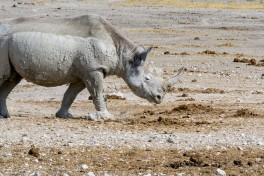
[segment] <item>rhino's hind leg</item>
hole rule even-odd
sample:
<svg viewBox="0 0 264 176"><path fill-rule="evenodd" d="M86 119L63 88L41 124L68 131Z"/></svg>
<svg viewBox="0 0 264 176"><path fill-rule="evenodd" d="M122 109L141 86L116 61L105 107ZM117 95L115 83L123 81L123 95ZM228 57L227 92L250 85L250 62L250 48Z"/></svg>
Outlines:
<svg viewBox="0 0 264 176"><path fill-rule="evenodd" d="M10 76L7 80L2 81L2 85L0 81L0 118L6 118L10 117L10 116L7 109L6 103L6 99L9 94L14 88L21 80L22 78L17 72L13 71Z"/></svg>
<svg viewBox="0 0 264 176"><path fill-rule="evenodd" d="M68 111L73 102L77 96L85 87L84 83L80 82L76 82L78 83L71 83L68 88L64 95L61 106L58 112L56 113L56 117L67 118L72 118L73 116Z"/></svg>

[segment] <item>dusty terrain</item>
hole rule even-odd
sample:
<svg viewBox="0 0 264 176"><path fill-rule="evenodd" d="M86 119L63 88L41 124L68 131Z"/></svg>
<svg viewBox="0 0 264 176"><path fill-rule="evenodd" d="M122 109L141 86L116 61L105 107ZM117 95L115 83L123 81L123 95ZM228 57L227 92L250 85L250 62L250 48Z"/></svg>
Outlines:
<svg viewBox="0 0 264 176"><path fill-rule="evenodd" d="M161 105L153 105L133 95L121 79L114 77L110 77L105 80L107 94L119 92L124 93L125 100L109 97L108 106L111 113L115 115L116 119L103 122L87 121L86 114L95 110L86 90L81 93L73 105L71 111L76 118L72 119L61 119L53 117L59 106L66 87L46 88L22 81L9 96L8 101L9 110L12 118L0 120L1 133L0 138L0 175L84 175L88 174L103 175L215 175L217 168L225 171L227 175L264 175L264 38L264 6L262 1L224 1L220 3L213 1L200 0L195 3L188 1L151 0L144 4L141 0L131 1L88 1L83 0L73 1L30 1L20 0L10 1L0 0L0 20L4 21L23 16L36 16L40 18L56 18L76 16L89 13L94 13L102 15L118 28L129 38L137 44L145 47L153 46L154 50L149 56L146 71L166 77L176 74L178 68L183 66L188 69L176 86L172 88ZM89 167L82 169L83 164Z"/></svg>

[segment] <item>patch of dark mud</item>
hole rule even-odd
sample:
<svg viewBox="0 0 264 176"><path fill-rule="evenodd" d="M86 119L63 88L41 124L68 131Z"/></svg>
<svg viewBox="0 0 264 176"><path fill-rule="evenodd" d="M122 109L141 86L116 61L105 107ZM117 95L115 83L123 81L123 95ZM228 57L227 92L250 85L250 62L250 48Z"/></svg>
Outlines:
<svg viewBox="0 0 264 176"><path fill-rule="evenodd" d="M242 31L249 31L249 29L244 27L227 27L223 26L221 27L213 28L211 29L224 30L229 30Z"/></svg>
<svg viewBox="0 0 264 176"><path fill-rule="evenodd" d="M125 129L129 128L130 131L132 129L145 130L148 128L151 129L155 129L155 131L175 131L179 130L198 131L210 129L212 130L216 130L222 127L224 124L218 119L219 115L223 113L223 110L211 107L210 105L207 105L192 103L186 104L179 105L175 107L171 107L171 109L158 108L150 107L149 108L137 113L135 113L133 117L122 119L117 119L112 122L121 123ZM210 116L210 118L207 117Z"/></svg>
<svg viewBox="0 0 264 176"><path fill-rule="evenodd" d="M223 90L215 88L211 88L194 90L187 88L180 88L170 87L168 91L172 93L176 93L180 92L187 93L196 93L211 94L223 94L226 92Z"/></svg>
<svg viewBox="0 0 264 176"><path fill-rule="evenodd" d="M138 173L150 173L154 175L161 173L168 175L175 175L175 173L184 173L187 175L211 175L215 174L215 170L219 167L230 175L264 175L263 165L264 163L264 153L262 149L249 148L242 151L235 148L231 148L223 149L215 148L208 150L193 150L185 152L177 150L172 150L164 149L156 150L149 148L144 149L120 147L116 148L100 147L101 146L93 147L68 147L62 146L58 148L54 147L44 147L38 146L40 149L42 154L38 159L37 157L38 162L34 159L28 159L27 152L30 148L20 145L9 145L8 150L13 155L7 159L0 157L1 164L0 168L2 175L10 175L10 170L17 175L24 175L25 163L29 164L26 169L35 171L37 167L42 169L39 170L41 175L62 175L69 172L73 175L78 175L82 174L78 168L82 164L86 164L95 175L102 175L106 172L112 175L138 175ZM0 152L1 154L7 149L3 148ZM67 168L67 170L61 169L59 168Z"/></svg>
<svg viewBox="0 0 264 176"><path fill-rule="evenodd" d="M113 94L107 94L106 97L107 100L126 100L126 98L122 96ZM87 99L92 100L92 96L88 96L90 97Z"/></svg>
<svg viewBox="0 0 264 176"><path fill-rule="evenodd" d="M190 104L183 104L173 108L169 110L160 110L156 111L150 110L144 110L143 113L136 113L135 116L142 115L148 116L159 115L168 115L178 113L182 114L184 112L189 112L187 113L194 112L210 112L215 110L214 108L209 105L205 105L192 103Z"/></svg>
<svg viewBox="0 0 264 176"><path fill-rule="evenodd" d="M178 99L175 101L181 101L190 102L197 101L193 98L186 98L184 99Z"/></svg>
<svg viewBox="0 0 264 176"><path fill-rule="evenodd" d="M170 167L174 169L177 169L181 167L207 167L211 165L207 163L204 163L204 160L202 156L198 154L194 154L191 156L187 156L184 154L183 153L183 157L189 158L188 159L180 161L177 161L171 162L167 164L166 163L166 167Z"/></svg>
<svg viewBox="0 0 264 176"><path fill-rule="evenodd" d="M169 114L177 112L182 112L186 111L191 112L196 112L201 111L208 112L213 111L213 108L209 105L196 104L192 103L194 104L187 104L179 105L179 106L174 108L170 111L168 111L160 112L160 114L166 113L164 114Z"/></svg>
<svg viewBox="0 0 264 176"><path fill-rule="evenodd" d="M194 170L201 170L202 175L213 175L218 167L220 168L230 175L248 175L250 171L256 175L261 174L264 172L260 167L259 161L263 162L262 160L263 154L263 150L259 153L255 152L258 150L246 150L242 151L232 148L227 150L223 149L217 149L198 151L189 151L182 154L184 155L177 158L173 158L165 164L166 167L171 168L178 172L188 169L189 171ZM255 167L258 168L259 169L255 169Z"/></svg>

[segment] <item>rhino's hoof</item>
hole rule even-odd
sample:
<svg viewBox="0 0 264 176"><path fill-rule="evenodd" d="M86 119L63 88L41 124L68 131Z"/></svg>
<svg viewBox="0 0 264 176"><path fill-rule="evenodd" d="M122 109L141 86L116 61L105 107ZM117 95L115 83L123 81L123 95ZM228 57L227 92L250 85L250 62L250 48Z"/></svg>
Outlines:
<svg viewBox="0 0 264 176"><path fill-rule="evenodd" d="M56 117L63 118L73 118L72 114L68 112L62 112L58 111L56 114Z"/></svg>
<svg viewBox="0 0 264 176"><path fill-rule="evenodd" d="M95 121L98 120L103 120L112 119L115 117L107 111L98 111L94 113L89 113L88 115L88 119L91 120Z"/></svg>

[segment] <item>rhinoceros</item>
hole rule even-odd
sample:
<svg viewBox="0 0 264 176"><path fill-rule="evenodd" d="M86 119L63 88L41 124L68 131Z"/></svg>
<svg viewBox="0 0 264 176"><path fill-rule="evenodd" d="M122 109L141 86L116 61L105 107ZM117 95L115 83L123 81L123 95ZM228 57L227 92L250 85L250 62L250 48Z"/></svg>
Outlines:
<svg viewBox="0 0 264 176"><path fill-rule="evenodd" d="M182 70L176 75L168 79L164 79L159 77L150 76L144 73L144 63L151 48L145 49L141 46L137 46L124 36L103 17L96 15L86 15L78 17L61 19L43 18L21 18L0 23L0 118L6 118L10 117L6 104L6 99L8 95L12 90L23 78L30 82L43 86L49 87L69 84L68 88L64 95L60 108L56 114L56 117L71 118L72 114L68 112L71 105L76 97L83 89L87 88L92 97L96 112L88 115L89 119L93 120L113 118L107 109L104 91L103 80L106 76L115 75L122 78L132 91L136 95L153 103L161 103L168 87L174 85Z"/></svg>

